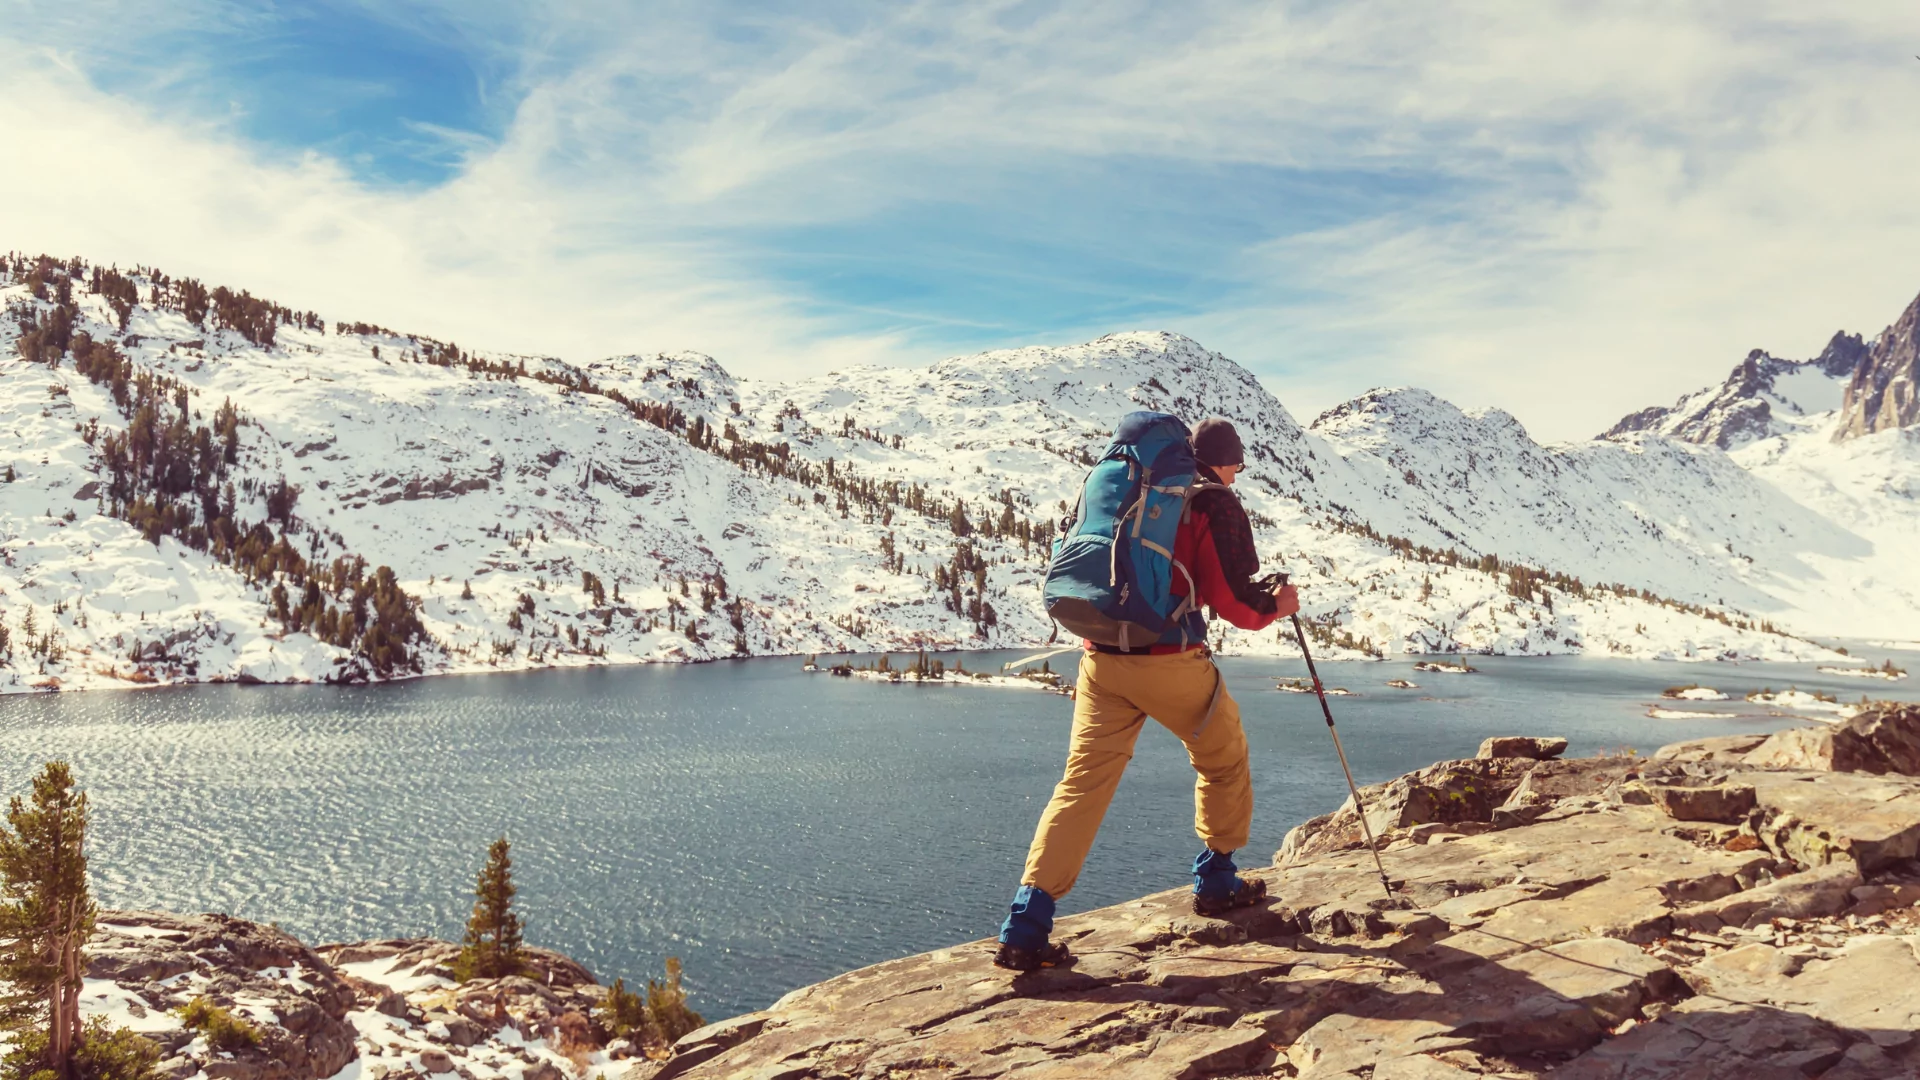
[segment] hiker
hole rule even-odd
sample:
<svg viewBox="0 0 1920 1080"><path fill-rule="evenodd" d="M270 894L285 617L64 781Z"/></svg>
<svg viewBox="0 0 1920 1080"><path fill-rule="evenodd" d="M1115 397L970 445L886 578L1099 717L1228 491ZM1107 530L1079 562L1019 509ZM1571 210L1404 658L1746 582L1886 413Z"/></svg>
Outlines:
<svg viewBox="0 0 1920 1080"><path fill-rule="evenodd" d="M1256 903L1267 895L1264 881L1240 879L1231 854L1247 842L1253 807L1248 751L1238 709L1206 647L1207 623L1201 605L1243 630L1259 630L1299 609L1292 586L1264 588L1253 581L1258 565L1249 518L1231 489L1244 463L1242 441L1230 421L1204 419L1186 439L1186 426L1164 413L1135 413L1124 419L1106 456L1089 476L1074 529L1059 545L1049 574L1048 613L1068 629L1117 639L1112 643L1085 639L1065 771L1037 825L1019 887L1000 933L995 965L1023 972L1059 964L1069 953L1064 944L1049 942L1056 903L1073 887L1148 715L1183 739L1196 774L1195 829L1205 846L1193 863L1193 911L1207 916ZM1165 542L1127 543L1156 527L1172 532L1167 619L1159 620L1124 606L1141 592L1120 579L1144 575L1138 562L1165 553ZM1133 636L1142 622L1163 627L1155 638ZM1138 468L1146 473L1136 486L1120 487ZM1076 562L1078 541L1088 553L1084 564ZM1124 585L1114 596L1103 586ZM1116 518L1108 509L1126 504Z"/></svg>

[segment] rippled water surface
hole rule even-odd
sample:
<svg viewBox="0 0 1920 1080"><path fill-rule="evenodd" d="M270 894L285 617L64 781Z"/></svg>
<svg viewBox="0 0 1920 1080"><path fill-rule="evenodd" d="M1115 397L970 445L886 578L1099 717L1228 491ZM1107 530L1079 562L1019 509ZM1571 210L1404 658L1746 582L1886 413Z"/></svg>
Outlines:
<svg viewBox="0 0 1920 1080"><path fill-rule="evenodd" d="M785 660L433 679L365 688L209 686L149 691L0 698L0 791L18 792L45 758L71 759L96 808L91 860L99 899L109 906L221 911L280 924L311 942L419 934L458 937L487 842L502 831L511 837L530 941L575 955L605 979L656 972L664 955L683 957L698 1007L714 1018L766 1005L787 990L863 964L991 934L1020 870L1029 833L1062 763L1071 703L1059 696L1005 689L895 686L809 675ZM1783 725L1769 716L1659 721L1643 715L1664 685L1699 681L1731 691L1788 685L1914 699L1908 683L1864 683L1787 665L1687 665L1565 659L1474 658L1477 676L1413 675L1409 663L1330 665L1326 678L1361 695L1333 700L1351 761L1363 784L1472 751L1487 734L1564 734L1578 753ZM1182 884L1192 852L1191 774L1176 739L1150 724L1085 872L1063 911L1082 910ZM1340 803L1344 785L1312 696L1275 693L1271 676L1299 674L1298 663L1228 659L1222 665L1248 719L1259 809L1245 861L1265 863L1289 826ZM1421 690L1387 690L1394 677L1412 677ZM1008 658L968 656L970 668Z"/></svg>

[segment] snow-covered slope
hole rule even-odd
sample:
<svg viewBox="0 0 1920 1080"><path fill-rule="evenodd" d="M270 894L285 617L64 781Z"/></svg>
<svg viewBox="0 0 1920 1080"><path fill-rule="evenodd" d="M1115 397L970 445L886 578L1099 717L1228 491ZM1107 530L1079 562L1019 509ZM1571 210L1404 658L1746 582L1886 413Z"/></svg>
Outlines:
<svg viewBox="0 0 1920 1080"><path fill-rule="evenodd" d="M218 678L294 679L885 648L1027 646L1048 636L1035 601L1051 526L1120 414L1143 407L1233 418L1250 449L1242 492L1265 559L1296 569L1318 638L1341 655L1391 651L1599 652L1667 657L1825 657L1823 649L1760 624L1802 629L1823 588L1884 575L1873 540L1712 449L1651 437L1541 448L1505 413L1465 413L1419 390L1375 391L1302 427L1245 369L1177 334L1123 333L1078 346L995 351L918 369L862 369L780 384L737 380L707 356L615 357L578 368L547 358L496 355L281 310L268 321L228 293L229 308L151 273L104 279L86 268L14 261L0 283L0 446L14 473L0 488L0 690ZM1280 633L1223 635L1228 650L1286 651ZM124 479L126 447L153 447L142 487ZM100 375L106 353L126 365L118 382ZM1890 524L1911 509L1883 499Z"/></svg>
<svg viewBox="0 0 1920 1080"><path fill-rule="evenodd" d="M1639 439L1638 431L1727 448L1732 461L1763 485L1826 524L1843 542L1820 545L1776 535L1775 550L1755 560L1777 571L1761 586L1794 626L1816 633L1910 637L1920 625L1920 434L1912 408L1920 298L1869 344L1859 335L1837 334L1819 356L1807 361L1779 360L1756 350L1720 385L1686 396L1672 409L1649 409L1625 418L1598 441ZM1780 560L1781 544L1798 551L1792 562Z"/></svg>

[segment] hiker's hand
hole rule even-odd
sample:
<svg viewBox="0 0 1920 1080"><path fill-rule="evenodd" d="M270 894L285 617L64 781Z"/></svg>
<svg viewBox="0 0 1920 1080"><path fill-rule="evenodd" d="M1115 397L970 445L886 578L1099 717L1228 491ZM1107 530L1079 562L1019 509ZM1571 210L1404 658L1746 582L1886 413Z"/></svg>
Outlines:
<svg viewBox="0 0 1920 1080"><path fill-rule="evenodd" d="M1277 618L1284 618L1297 613L1300 609L1300 603L1296 588L1290 584L1285 584L1277 587L1273 592L1277 605Z"/></svg>

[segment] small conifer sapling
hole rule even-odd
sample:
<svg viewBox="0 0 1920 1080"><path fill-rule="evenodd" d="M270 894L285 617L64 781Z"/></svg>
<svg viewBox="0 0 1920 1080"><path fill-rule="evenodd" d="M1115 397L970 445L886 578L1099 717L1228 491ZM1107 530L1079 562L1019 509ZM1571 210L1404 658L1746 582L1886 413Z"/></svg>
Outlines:
<svg viewBox="0 0 1920 1080"><path fill-rule="evenodd" d="M490 845L487 862L477 876L474 893L476 901L465 931L462 950L455 964L455 976L460 981L481 978L497 978L519 973L522 968L523 921L511 908L516 889L513 883L509 841L503 835Z"/></svg>

